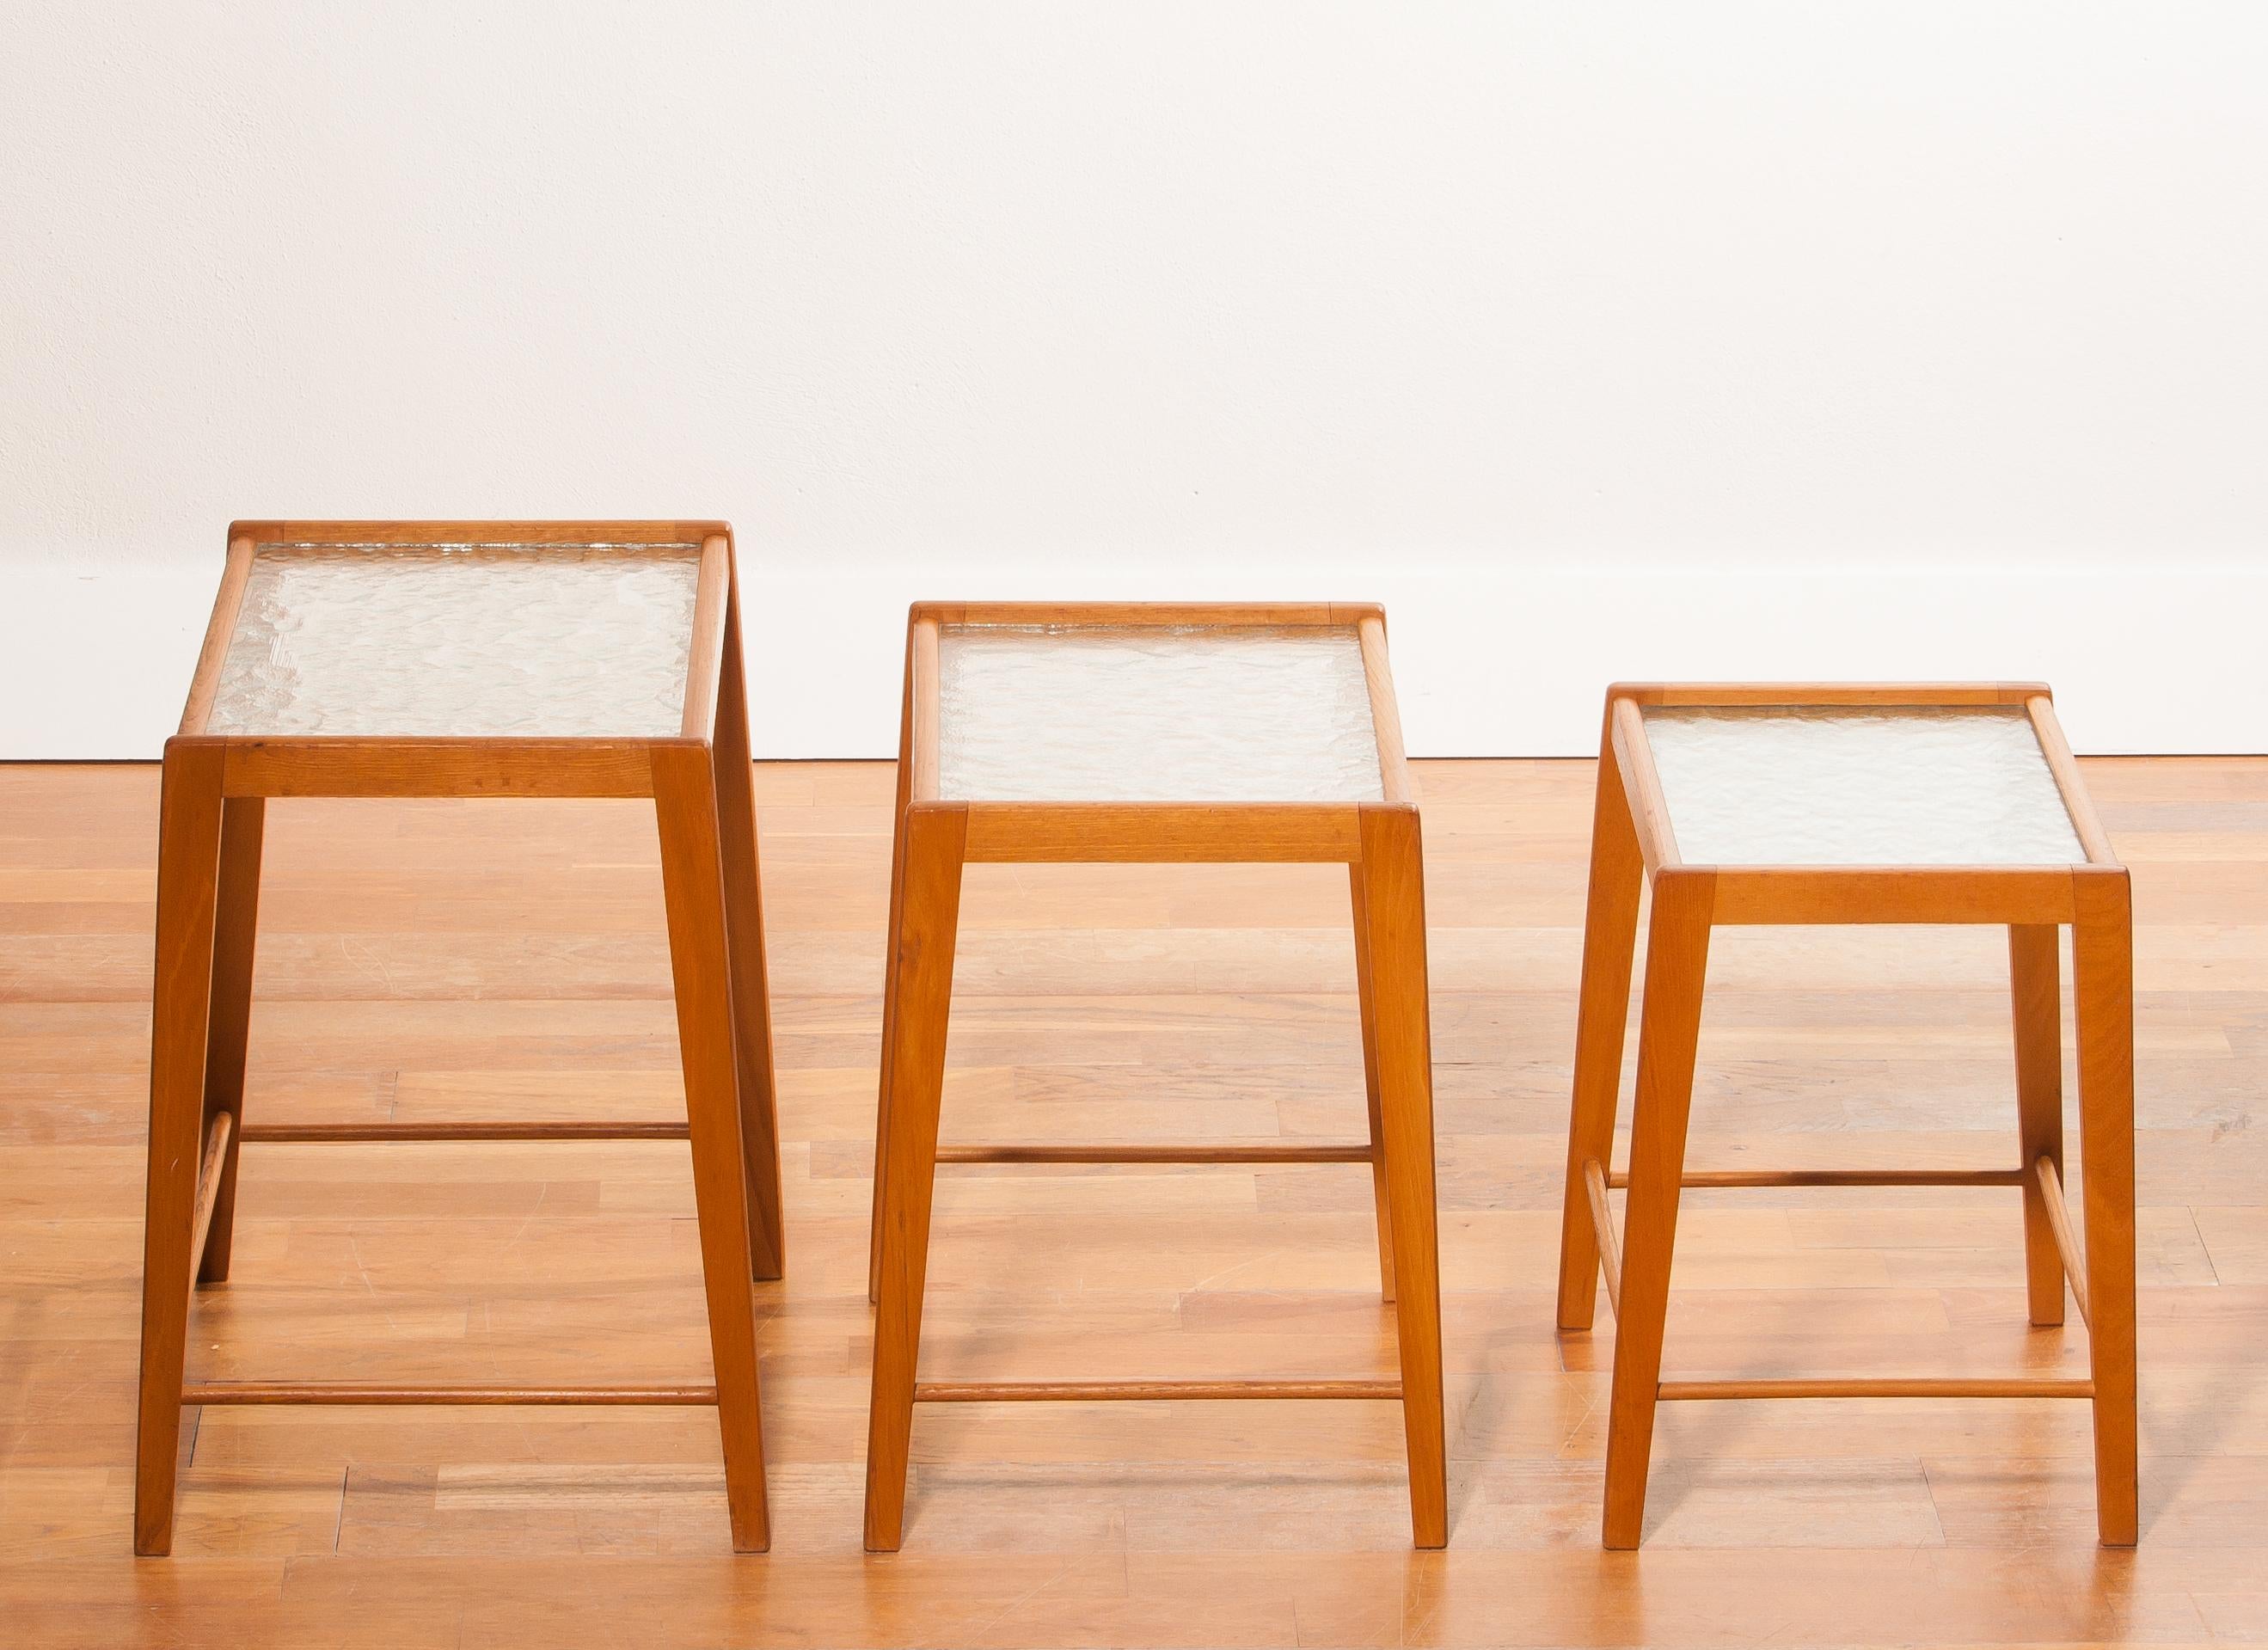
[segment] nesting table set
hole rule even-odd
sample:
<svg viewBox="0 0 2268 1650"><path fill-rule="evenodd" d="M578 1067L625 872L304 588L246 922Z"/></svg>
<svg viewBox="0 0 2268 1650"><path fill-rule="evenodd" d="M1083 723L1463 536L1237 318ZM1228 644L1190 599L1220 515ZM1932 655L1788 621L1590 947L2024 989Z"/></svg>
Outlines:
<svg viewBox="0 0 2268 1650"><path fill-rule="evenodd" d="M739 600L730 529L715 522L258 523L232 527L225 576L162 787L135 1551L169 1551L182 1408L222 1403L685 1403L718 1409L734 1548L769 1545L753 1283L784 1273L784 1219ZM1415 1544L1448 1541L1422 853L1378 608L1364 605L922 604L908 625L894 831L870 1263L875 1322L864 1530L871 1551L900 1546L913 1413L922 1403L1138 1399L1392 1400L1403 1407ZM2131 920L2126 873L2112 857L2041 686L1619 687L1609 691L1599 772L1565 1195L1558 1312L1563 1329L1588 1328L1602 1274L1616 1318L1603 1533L1609 1548L1638 1543L1655 1403L1692 1398L2047 1396L2092 1400L2102 1541L2136 1537ZM306 797L651 797L659 828L688 1122L313 1125L243 1116L245 1061L265 799ZM192 1291L228 1278L239 1145L263 1140L675 1138L690 1144L715 1382L625 1388L428 1387L186 1379ZM1041 862L1333 862L1348 866L1369 1130L1344 1145L938 1145L944 1057L963 865ZM1367 1164L1373 1179L1381 1281L1398 1332L1396 1377L1204 1381L922 1381L918 1359L934 1174L952 1163L1273 1162ZM2004 1170L1690 1171L1683 1164L1707 947L1719 924L1992 923L2010 931L2019 1161ZM1682 1187L1988 1184L2021 1188L2031 1321L2061 1322L2066 1280L2091 1334L2089 1378L1662 1380L1663 1323ZM2073 927L2084 1167L2084 1251L2064 1193L2058 930ZM1638 918L1653 890L1629 1170L1610 1167ZM1628 1186L1627 1220L1617 1234L1608 1193Z"/></svg>

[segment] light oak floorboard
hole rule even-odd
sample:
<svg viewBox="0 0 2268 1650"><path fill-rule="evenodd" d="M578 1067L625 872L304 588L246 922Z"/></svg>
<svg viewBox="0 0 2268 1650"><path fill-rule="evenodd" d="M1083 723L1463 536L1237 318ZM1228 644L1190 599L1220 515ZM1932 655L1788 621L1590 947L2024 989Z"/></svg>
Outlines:
<svg viewBox="0 0 2268 1650"><path fill-rule="evenodd" d="M0 1597L10 1645L1506 1645L2205 1642L2268 1636L2268 1589L2253 1562L2268 1508L2268 761L2112 759L2085 765L2116 845L2134 873L2140 1548L2097 1548L2086 1406L2041 1403L1679 1403L1658 1412L1643 1551L1598 1550L1614 1324L1554 1332L1557 1252L1593 787L1590 762L1421 762L1432 970L1450 1548L1412 1552L1401 1416L1388 1403L930 1406L914 1426L903 1551L865 1555L859 1518L873 1330L865 1277L894 776L889 763L766 764L756 771L792 1265L755 1290L774 1543L768 1557L731 1555L716 1418L703 1410L211 1410L185 1414L173 1558L129 1558L158 785L151 766L0 766ZM248 1121L683 1117L652 811L634 803L276 801L269 807L245 1108ZM231 1279L191 1308L192 1378L705 1381L711 1361L688 1155L683 1144L332 1145L246 1145ZM1344 873L1329 867L971 866L941 1104L945 1141L1356 1141L1366 1128ZM1361 1168L946 1168L938 1175L923 1357L924 1379L1377 1376L1394 1367L1366 1172ZM1716 934L1690 1128L1695 1168L2013 1164L2018 1124L2003 936L1993 931L1826 929ZM1662 1365L1683 1375L2083 1374L2085 1327L2028 1325L2022 1205L2013 1189L1687 1192ZM2063 1086L2076 1089L2066 951ZM1615 1159L1628 1161L1630 1036ZM2075 1110L2066 1139L2075 1186L2086 1174Z"/></svg>

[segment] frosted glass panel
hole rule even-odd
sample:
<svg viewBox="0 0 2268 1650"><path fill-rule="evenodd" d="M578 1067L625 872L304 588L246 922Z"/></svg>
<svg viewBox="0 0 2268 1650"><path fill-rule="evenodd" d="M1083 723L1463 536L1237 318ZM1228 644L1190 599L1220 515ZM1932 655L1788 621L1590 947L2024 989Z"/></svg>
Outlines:
<svg viewBox="0 0 2268 1650"><path fill-rule="evenodd" d="M1652 708L1642 714L1681 859L1694 865L2066 865L2085 858L2027 714L2020 708Z"/></svg>
<svg viewBox="0 0 2268 1650"><path fill-rule="evenodd" d="M453 547L263 548L256 552L207 727L212 733L423 736L675 737L680 733L699 571L697 547L479 546Z"/></svg>
<svg viewBox="0 0 2268 1650"><path fill-rule="evenodd" d="M942 627L939 651L939 795L949 799L1234 803L1381 800L1379 760L1358 635L1351 627L1216 629L1146 626L1025 626L971 624Z"/></svg>

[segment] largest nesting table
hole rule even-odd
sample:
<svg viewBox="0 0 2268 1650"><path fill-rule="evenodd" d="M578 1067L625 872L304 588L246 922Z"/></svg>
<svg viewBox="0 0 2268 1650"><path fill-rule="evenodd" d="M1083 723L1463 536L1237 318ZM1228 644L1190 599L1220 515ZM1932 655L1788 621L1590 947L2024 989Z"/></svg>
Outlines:
<svg viewBox="0 0 2268 1650"><path fill-rule="evenodd" d="M780 1183L747 726L730 528L721 522L243 522L231 527L227 566L179 733L166 743L162 780L135 1536L137 1554L170 1551L182 1407L185 1403L678 1403L718 1408L733 1546L760 1551L769 1542L751 1278L778 1278L784 1263ZM652 797L656 807L688 1122L305 1124L243 1122L242 1101L265 802L269 797ZM442 1387L306 1381L184 1382L191 1287L228 1278L240 1141L579 1139L690 1138L715 1385Z"/></svg>
<svg viewBox="0 0 2268 1650"><path fill-rule="evenodd" d="M865 1500L865 1545L887 1551L901 1545L911 1423L916 1402L1073 1401L1173 1398L1399 1400L1403 1405L1416 1544L1447 1543L1429 1031L1419 824L1407 780L1380 608L1368 605L919 604L910 613L903 696L881 1072L871 1284L877 1305ZM981 862L1336 862L1349 865L1371 1135L1366 1142L1336 1145L938 1146L939 1108L962 866ZM1396 1306L1399 1380L919 1382L917 1376L934 1172L938 1162L1349 1162L1372 1167L1385 1292Z"/></svg>

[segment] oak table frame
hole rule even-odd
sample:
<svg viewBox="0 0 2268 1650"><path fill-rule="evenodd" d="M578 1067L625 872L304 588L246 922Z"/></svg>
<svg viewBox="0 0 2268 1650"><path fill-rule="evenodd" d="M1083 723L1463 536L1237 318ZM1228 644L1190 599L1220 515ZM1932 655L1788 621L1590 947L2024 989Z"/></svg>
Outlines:
<svg viewBox="0 0 2268 1650"><path fill-rule="evenodd" d="M924 1403L1192 1399L1400 1399L1403 1411L1415 1543L1424 1549L1447 1544L1447 1511L1430 1044L1419 817L1410 788L1387 655L1383 610L1371 604L919 603L910 610L902 696L869 1285L877 1309L865 1488L865 1546L892 1551L901 1545L913 1405ZM937 1145L962 866L977 862L1344 862L1350 873L1370 1131L1367 1142L1338 1145ZM1373 1171L1383 1294L1396 1308L1401 1374L1394 1380L919 1382L917 1371L935 1167L939 1163L1367 1163ZM1139 802L949 800L939 796L940 629L957 625L1220 629L1351 628L1358 635L1381 785L1376 802Z"/></svg>
<svg viewBox="0 0 2268 1650"><path fill-rule="evenodd" d="M232 525L225 571L179 733L166 745L162 783L134 1551L157 1556L170 1551L183 1404L710 1404L718 1409L733 1542L743 1552L769 1545L752 1279L777 1279L784 1270L781 1185L745 686L731 527L721 522L247 522ZM298 1124L245 1123L242 1101L265 800L298 798L652 798L657 815L688 1121ZM716 1382L613 1388L185 1381L186 1334L193 1286L217 1285L229 1277L239 1145L264 1141L603 1140L686 1138L691 1148ZM431 551L466 548L698 551L683 720L674 738L421 737L217 734L206 731L255 557L312 550Z"/></svg>
<svg viewBox="0 0 2268 1650"><path fill-rule="evenodd" d="M1967 684L1618 684L1609 689L1601 748L1563 1210L1557 1321L1564 1330L1590 1328L1602 1271L1616 1322L1603 1525L1606 1547L1631 1549L1640 1542L1655 1404L1661 1400L1829 1397L2074 1397L2092 1400L2100 1541L2111 1547L2137 1541L2137 1451L2131 879L2114 855L2041 683ZM1710 930L1726 924L1996 924L2009 928L2020 1160L2007 1168L1691 1172L1683 1163ZM2090 1333L2090 1378L1871 1378L1661 1381L1660 1366L1675 1225L1682 1187L2005 1185L2022 1190L2029 1321L2039 1326L2063 1322L2066 1278ZM1646 707L1869 708L2021 707L2085 858L2069 866L1694 865L1684 863L1642 717ZM2073 927L2086 1231L2083 1254L2065 1197L2058 927ZM1641 888L1650 879L1653 894L1628 1175L1609 1169ZM1628 1187L1624 1234L1618 1242L1607 1194Z"/></svg>

